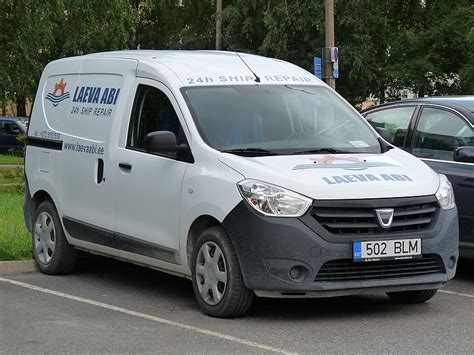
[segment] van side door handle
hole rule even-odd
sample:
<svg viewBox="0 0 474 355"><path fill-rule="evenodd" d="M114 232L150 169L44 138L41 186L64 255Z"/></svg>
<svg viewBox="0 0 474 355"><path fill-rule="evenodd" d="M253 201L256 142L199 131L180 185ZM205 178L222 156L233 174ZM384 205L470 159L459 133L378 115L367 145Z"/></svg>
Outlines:
<svg viewBox="0 0 474 355"><path fill-rule="evenodd" d="M127 171L131 171L132 169L132 165L129 163L123 162L121 162L118 164L120 168Z"/></svg>

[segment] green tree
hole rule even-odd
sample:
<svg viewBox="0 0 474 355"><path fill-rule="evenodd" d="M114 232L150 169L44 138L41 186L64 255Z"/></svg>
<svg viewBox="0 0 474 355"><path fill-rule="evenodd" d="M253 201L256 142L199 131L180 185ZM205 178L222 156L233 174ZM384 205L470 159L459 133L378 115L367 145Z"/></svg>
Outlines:
<svg viewBox="0 0 474 355"><path fill-rule="evenodd" d="M0 38L0 89L3 101L11 100L17 103L17 115L26 117L26 98L34 93L42 70L49 57L50 49L49 45L53 40L53 28L50 17L52 10L58 3L54 0L37 1L31 0L1 0L0 5L0 21L1 25Z"/></svg>
<svg viewBox="0 0 474 355"><path fill-rule="evenodd" d="M25 98L34 96L39 78L44 67L49 61L66 56L84 54L93 52L127 48L135 29L138 18L138 13L128 0L106 0L96 1L76 0L72 1L64 0L0 0L0 22L2 27L0 33L0 93L2 93L2 101L13 100L17 105L17 115L26 116Z"/></svg>
<svg viewBox="0 0 474 355"><path fill-rule="evenodd" d="M447 0L439 1L429 0L425 2L418 2L413 11L405 12L407 18L412 19L405 28L401 28L398 36L392 36L388 42L393 46L390 63L393 75L397 81L391 86L396 89L409 89L419 96L428 95L449 95L463 93L459 78L462 68L472 55L469 51L467 37L474 24L474 15L471 1L463 0Z"/></svg>
<svg viewBox="0 0 474 355"><path fill-rule="evenodd" d="M336 80L336 88L347 100L356 105L364 101L368 97L376 92L385 88L387 79L382 77L385 67L385 42L374 38L374 34L381 37L386 36L385 20L380 14L373 16L380 8L374 6L374 1L368 0L349 0L345 1L337 1L335 9L335 16L336 20L335 33L336 44L340 51L340 78Z"/></svg>
<svg viewBox="0 0 474 355"><path fill-rule="evenodd" d="M470 94L474 94L474 55L469 56L460 73L460 84L464 93ZM467 45L467 49L469 53L474 53L474 28L472 28L466 37Z"/></svg>
<svg viewBox="0 0 474 355"><path fill-rule="evenodd" d="M215 3L211 0L200 1L186 0L179 1L175 0L160 0L148 4L144 12L137 30L137 41L142 49L213 49L215 44L214 30L209 22L215 18Z"/></svg>
<svg viewBox="0 0 474 355"><path fill-rule="evenodd" d="M472 93L474 89L474 6L471 0L335 0L336 45L340 48L340 78L336 83L337 90L353 104L359 104L369 97L376 97L381 101L401 98L407 90L421 96ZM103 0L99 1L77 0L0 0L0 105L9 99L17 101L19 114L24 114L24 99L34 94L41 70L48 61L66 56L126 48L177 49L213 49L215 41L215 0ZM313 72L313 56L320 56L324 43L324 0L225 0L223 13L224 49L255 53L279 58L293 62Z"/></svg>
<svg viewBox="0 0 474 355"><path fill-rule="evenodd" d="M267 29L263 19L268 6L269 0L234 0L232 1L226 0L223 12L224 34L225 40L223 43L223 48L229 50L244 51L254 53L259 53L263 52L262 46L267 33Z"/></svg>
<svg viewBox="0 0 474 355"><path fill-rule="evenodd" d="M138 22L138 12L128 0L106 0L96 1L80 0L68 1L64 0L61 5L63 14L56 25L56 47L59 56L79 55L94 52L124 49L128 48Z"/></svg>

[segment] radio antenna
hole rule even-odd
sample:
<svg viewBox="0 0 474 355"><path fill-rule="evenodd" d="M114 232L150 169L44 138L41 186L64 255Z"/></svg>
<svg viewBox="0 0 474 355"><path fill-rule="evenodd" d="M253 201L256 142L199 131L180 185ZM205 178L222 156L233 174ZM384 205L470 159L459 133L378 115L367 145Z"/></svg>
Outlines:
<svg viewBox="0 0 474 355"><path fill-rule="evenodd" d="M222 38L227 45L238 57L255 77L255 82L260 83L261 79L260 78L251 68L240 55L227 40L223 34L221 33ZM208 19L210 18L206 18L210 25L213 26L215 25Z"/></svg>
<svg viewBox="0 0 474 355"><path fill-rule="evenodd" d="M238 52L233 50L233 51L240 59L246 66L255 77L255 82L259 83L261 81L260 78L251 68L239 54ZM227 41L223 38L227 44Z"/></svg>

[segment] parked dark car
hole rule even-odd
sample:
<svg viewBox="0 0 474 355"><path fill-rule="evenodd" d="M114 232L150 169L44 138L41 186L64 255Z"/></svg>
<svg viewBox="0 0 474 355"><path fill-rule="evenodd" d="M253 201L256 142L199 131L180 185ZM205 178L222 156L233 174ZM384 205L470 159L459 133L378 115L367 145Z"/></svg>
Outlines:
<svg viewBox="0 0 474 355"><path fill-rule="evenodd" d="M460 252L462 257L474 258L474 96L459 96L457 97L436 97L413 99L392 102L372 107L361 112L372 126L385 129L392 143L418 157L439 173L445 174L452 183L459 215L460 229Z"/></svg>
<svg viewBox="0 0 474 355"><path fill-rule="evenodd" d="M26 132L26 123L27 121L22 118L10 117L4 117L0 116L0 153L4 153L8 151L13 148L19 148L23 144L18 141L18 136Z"/></svg>

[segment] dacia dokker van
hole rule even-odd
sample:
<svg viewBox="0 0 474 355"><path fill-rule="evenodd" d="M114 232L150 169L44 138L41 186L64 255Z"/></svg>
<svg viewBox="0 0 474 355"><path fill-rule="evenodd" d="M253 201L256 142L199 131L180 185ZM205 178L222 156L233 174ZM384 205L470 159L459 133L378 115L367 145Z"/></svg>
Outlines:
<svg viewBox="0 0 474 355"><path fill-rule="evenodd" d="M102 254L191 279L197 301L206 314L219 317L239 316L248 310L255 295L262 297L323 297L383 291L395 302L412 303L428 301L455 273L458 256L458 219L452 189L446 177L438 174L415 157L387 143L344 99L307 71L281 60L231 52L196 51L126 51L95 54L58 60L47 65L41 77L27 136L25 220L32 235L34 257L41 271L47 274L69 273L75 265L77 249Z"/></svg>

